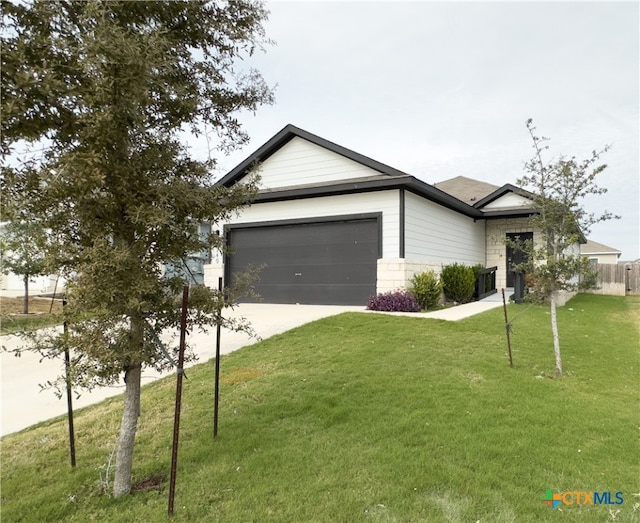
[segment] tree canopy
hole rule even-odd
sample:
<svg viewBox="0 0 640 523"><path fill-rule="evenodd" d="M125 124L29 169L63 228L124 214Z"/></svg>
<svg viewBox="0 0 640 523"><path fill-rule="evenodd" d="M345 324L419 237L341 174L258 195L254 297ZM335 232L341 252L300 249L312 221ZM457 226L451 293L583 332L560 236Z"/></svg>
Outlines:
<svg viewBox="0 0 640 523"><path fill-rule="evenodd" d="M119 496L130 491L133 440L139 411L140 372L143 365L165 368L173 365L160 341L160 332L180 324L176 298L184 282L179 276L167 276L164 266L180 266L191 253L222 248L222 239L214 234L198 235L198 223L227 220L256 193L256 180L226 188L214 184L215 159L196 160L185 141L185 134L215 133L216 149L221 153L242 145L248 138L236 118L239 110L254 110L273 101L273 94L258 71L237 69L238 61L269 44L262 26L268 14L260 0L137 2L97 1L67 1L3 2L2 76L2 193L5 217L12 219L20 213L34 218L50 234L47 263L66 277L68 305L64 311L71 326L68 338L49 341L51 355L61 350L63 341L75 352L75 381L86 386L113 382L124 375L127 389L117 456L114 495ZM216 320L209 312L227 302L214 290L200 288L191 301L192 321L205 325Z"/></svg>
<svg viewBox="0 0 640 523"><path fill-rule="evenodd" d="M24 297L23 314L29 314L29 282L32 277L44 274L46 269L44 251L47 241L46 233L39 224L18 219L14 220L6 224L0 236L1 271L6 275L10 272L23 277L24 287Z"/></svg>
<svg viewBox="0 0 640 523"><path fill-rule="evenodd" d="M598 213L588 212L584 206L584 197L606 193L607 189L597 185L596 177L607 168L607 164L599 164L601 156L609 150L609 146L596 150L585 160L578 161L575 156L549 160L545 159L549 138L537 135L533 120L529 119L526 124L535 154L525 165L526 174L517 181L518 185L531 191L527 196L533 199L533 206L537 212L530 217L529 222L539 236L539 240L512 245L527 254L527 262L517 268L528 274L528 282L533 291L534 299L548 300L551 307L551 321L557 374L562 375L562 364L556 313L556 303L559 292L589 289L595 285L595 274L588 260L580 254L579 244L586 241L585 237L594 224L618 217L607 211Z"/></svg>

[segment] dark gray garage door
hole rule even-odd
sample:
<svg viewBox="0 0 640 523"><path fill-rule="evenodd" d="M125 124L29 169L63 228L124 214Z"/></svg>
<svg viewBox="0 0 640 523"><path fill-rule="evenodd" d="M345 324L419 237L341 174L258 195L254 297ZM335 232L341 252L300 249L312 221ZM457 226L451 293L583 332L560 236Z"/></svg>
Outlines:
<svg viewBox="0 0 640 523"><path fill-rule="evenodd" d="M380 251L380 228L378 218L285 224L249 227L231 227L226 240L235 252L227 260L227 276L244 271L248 265L257 266L266 265L255 288L264 303L280 303L365 305L370 295L375 294L376 284L377 261Z"/></svg>

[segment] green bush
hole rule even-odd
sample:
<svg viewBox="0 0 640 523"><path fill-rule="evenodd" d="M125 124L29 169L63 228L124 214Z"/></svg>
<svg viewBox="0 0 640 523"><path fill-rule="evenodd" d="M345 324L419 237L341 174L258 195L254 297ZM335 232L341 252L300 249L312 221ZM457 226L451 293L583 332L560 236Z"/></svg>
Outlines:
<svg viewBox="0 0 640 523"><path fill-rule="evenodd" d="M475 288L476 279L474 269L463 264L455 263L444 267L441 276L445 295L448 300L460 303L466 303L471 301Z"/></svg>
<svg viewBox="0 0 640 523"><path fill-rule="evenodd" d="M411 290L422 310L434 309L439 302L442 291L442 283L436 274L432 269L428 271L416 274L410 280L411 286Z"/></svg>
<svg viewBox="0 0 640 523"><path fill-rule="evenodd" d="M482 264L477 264L471 267L474 273L474 278L475 276L476 280L479 278L480 274L481 271L484 270L485 266Z"/></svg>

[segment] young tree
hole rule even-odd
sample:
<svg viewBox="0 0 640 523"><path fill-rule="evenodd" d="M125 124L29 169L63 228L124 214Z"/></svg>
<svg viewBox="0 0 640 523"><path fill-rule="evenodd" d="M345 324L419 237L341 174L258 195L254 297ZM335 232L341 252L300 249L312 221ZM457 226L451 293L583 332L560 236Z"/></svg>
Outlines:
<svg viewBox="0 0 640 523"><path fill-rule="evenodd" d="M228 151L248 140L235 116L238 111L272 103L272 93L257 70L236 71L236 61L269 44L262 25L268 16L261 0L191 1L51 1L3 2L2 105L3 198L8 215L23 211L37 218L50 233L53 240L47 251L48 262L68 278L66 317L72 327L66 339L49 339L47 354L56 356L67 343L75 355L74 383L88 387L116 382L122 375L126 384L121 427L117 445L113 495L118 497L130 492L134 443L140 409L140 381L143 365L163 370L172 366L160 340L160 332L179 326L179 307L176 302L184 283L179 277L166 275L163 266L180 266L190 253L222 248L222 239L214 234L198 235L198 223L230 219L257 192L256 180L226 188L213 184L214 160L196 161L183 141L185 132L217 131L219 150ZM201 287L193 289L190 302L191 325L212 325L217 316L210 313L228 302L218 292ZM22 163L7 161L13 147L27 143L34 152Z"/></svg>
<svg viewBox="0 0 640 523"><path fill-rule="evenodd" d="M595 285L595 274L587 259L580 255L579 244L593 225L616 217L609 212L589 213L583 207L583 199L590 195L600 195L608 190L598 186L595 179L607 166L599 163L601 155L610 150L608 146L599 151L593 151L590 157L580 162L573 157L548 161L544 159L544 152L550 147L546 144L548 138L537 136L533 122L530 118L525 124L533 141L534 157L525 164L526 175L517 181L518 186L530 190L537 213L530 218L531 225L540 235L540 242L522 244L518 247L526 252L528 261L518 268L526 273L537 297L548 300L550 304L551 325L557 375L563 374L556 310L558 292L581 290L591 288Z"/></svg>
<svg viewBox="0 0 640 523"><path fill-rule="evenodd" d="M10 272L23 277L24 289L23 314L29 314L29 282L35 276L45 274L44 246L47 238L41 226L32 222L17 220L8 223L0 239L0 253L2 260L2 272L6 274Z"/></svg>

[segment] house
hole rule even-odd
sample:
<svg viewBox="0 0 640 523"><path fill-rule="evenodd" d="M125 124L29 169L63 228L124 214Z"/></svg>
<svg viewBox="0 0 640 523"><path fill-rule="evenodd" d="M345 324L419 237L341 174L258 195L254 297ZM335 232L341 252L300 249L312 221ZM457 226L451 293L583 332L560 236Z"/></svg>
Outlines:
<svg viewBox="0 0 640 523"><path fill-rule="evenodd" d="M406 287L415 273L430 269L440 272L442 266L456 262L472 265L497 266L496 285L498 289L513 286L512 265L519 261L504 243L505 237L538 238L527 221L533 211L531 201L521 189L509 184L500 187L464 177L458 177L433 185L294 126L288 125L217 182L226 186L241 182L257 161L260 165L261 189L253 203L230 222L213 226L223 234L233 254L204 265L205 284L216 288L219 276L230 282L233 274L248 267L265 265L255 289L266 303L365 304L372 294Z"/></svg>
<svg viewBox="0 0 640 523"><path fill-rule="evenodd" d="M593 264L617 264L622 252L616 249L594 241L592 240L588 240L585 244L580 245L580 253L589 259Z"/></svg>

